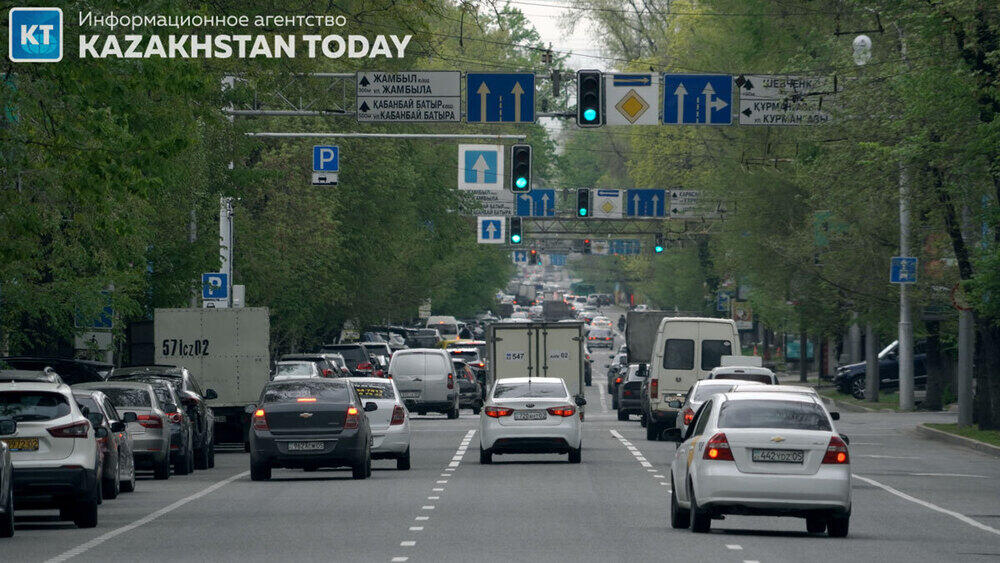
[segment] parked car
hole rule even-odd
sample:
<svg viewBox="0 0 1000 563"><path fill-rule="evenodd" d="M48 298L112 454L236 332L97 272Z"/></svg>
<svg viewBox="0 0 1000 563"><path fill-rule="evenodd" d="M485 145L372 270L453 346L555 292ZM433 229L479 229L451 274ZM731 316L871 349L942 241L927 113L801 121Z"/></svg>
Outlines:
<svg viewBox="0 0 1000 563"><path fill-rule="evenodd" d="M621 382L617 387L616 392L615 403L617 407L617 417L619 421L624 421L628 420L631 414L641 415L641 389L642 383L648 378L648 370L645 364L631 364L624 372L624 376Z"/></svg>
<svg viewBox="0 0 1000 563"><path fill-rule="evenodd" d="M132 381L115 381L109 382L80 384L74 387L75 390L101 390L124 419L131 413L137 417L135 421L127 420L127 430L132 439L132 449L135 465L140 468L153 470L154 479L164 480L169 478L171 470L171 428L169 420L168 405L160 399L165 397L163 392L157 393L153 386L147 383Z"/></svg>
<svg viewBox="0 0 1000 563"><path fill-rule="evenodd" d="M253 416L249 435L251 479L255 481L268 480L272 477L272 469L277 467L313 470L323 467L351 466L353 479L367 479L371 474L372 434L369 421L365 413L377 410L377 404L370 401L371 407L364 405L349 380L339 379L316 378L269 382L263 389L259 403L248 406L246 411Z"/></svg>
<svg viewBox="0 0 1000 563"><path fill-rule="evenodd" d="M203 389L194 375L187 368L167 366L136 366L115 369L108 379L110 381L147 381L151 378L168 382L175 386L180 401L177 405L186 415L191 424L194 456L193 465L195 469L207 469L215 466L215 438L214 434L215 418L212 410L206 402L219 397L214 389Z"/></svg>
<svg viewBox="0 0 1000 563"><path fill-rule="evenodd" d="M410 442L411 438L408 412L403 403L395 383L392 379L372 378L352 378L350 382L363 403L373 402L377 405L377 409L366 411L372 434L372 459L395 459L398 470L409 470L411 466Z"/></svg>
<svg viewBox="0 0 1000 563"><path fill-rule="evenodd" d="M408 349L397 352L392 358L389 368L389 376L394 379L407 407L411 411L423 415L431 411L446 414L449 419L457 419L459 415L459 390L455 381L454 369L450 358L446 351L441 349Z"/></svg>
<svg viewBox="0 0 1000 563"><path fill-rule="evenodd" d="M866 362L838 366L833 382L842 393L853 395L856 399L865 399ZM899 374L898 341L894 341L878 353L880 390L896 390L899 386ZM917 341L914 352L914 387L923 389L926 385L927 373L925 343Z"/></svg>
<svg viewBox="0 0 1000 563"><path fill-rule="evenodd" d="M708 379L720 379L739 380L764 384L777 385L779 382L774 372L767 368L760 367L738 366L721 366L712 369L707 378Z"/></svg>
<svg viewBox="0 0 1000 563"><path fill-rule="evenodd" d="M73 521L79 528L96 528L98 521L98 507L101 497L101 475L103 470L97 438L106 437L103 429L94 429L75 400L71 388L63 383L40 381L12 381L0 383L0 416L16 423L16 428L4 437L14 468L12 481L18 509L59 509L61 518ZM5 380L0 372L0 381Z"/></svg>
<svg viewBox="0 0 1000 563"><path fill-rule="evenodd" d="M580 463L582 458L582 412L579 408L587 403L582 396L572 397L563 380L558 378L537 377L533 378L505 378L497 381L483 409L480 419L480 464L491 464L495 455L521 453L545 453L568 454L570 463Z"/></svg>
<svg viewBox="0 0 1000 563"><path fill-rule="evenodd" d="M10 449L2 438L16 433L17 425L16 421L8 419L0 419L0 538L8 538L14 535L14 517L13 486L12 482L13 476L13 464L11 458Z"/></svg>
<svg viewBox="0 0 1000 563"><path fill-rule="evenodd" d="M346 343L342 344L327 344L322 346L321 353L337 353L343 356L354 377L370 377L374 375L374 368L371 356L365 347L359 343Z"/></svg>
<svg viewBox="0 0 1000 563"><path fill-rule="evenodd" d="M452 362L454 369L455 378L458 384L459 390L459 407L472 409L473 413L478 415L484 402L482 396L482 386L477 380L466 362L453 358Z"/></svg>
<svg viewBox="0 0 1000 563"><path fill-rule="evenodd" d="M188 475L194 470L193 424L190 417L179 407L181 399L174 384L164 379L152 377L137 377L118 381L132 381L146 383L152 386L159 404L163 405L163 412L167 415L163 423L170 432L170 458L175 475Z"/></svg>
<svg viewBox="0 0 1000 563"><path fill-rule="evenodd" d="M100 390L74 388L74 397L80 406L90 410L86 415L95 429L103 429L106 436L97 438L102 458L102 495L104 499L114 499L122 492L134 492L136 480L136 473L132 447L132 440L127 432L126 421L137 421L135 413L126 418L121 416L105 395Z"/></svg>

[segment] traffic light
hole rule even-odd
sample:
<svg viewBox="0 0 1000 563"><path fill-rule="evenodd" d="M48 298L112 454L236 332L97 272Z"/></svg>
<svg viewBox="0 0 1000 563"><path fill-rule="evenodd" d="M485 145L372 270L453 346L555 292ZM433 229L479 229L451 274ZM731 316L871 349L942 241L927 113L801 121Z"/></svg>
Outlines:
<svg viewBox="0 0 1000 563"><path fill-rule="evenodd" d="M598 70L579 70L577 74L577 124L581 127L601 127L604 123L603 98L603 83L602 72Z"/></svg>
<svg viewBox="0 0 1000 563"><path fill-rule="evenodd" d="M583 240L583 254L591 254L591 241L589 238Z"/></svg>
<svg viewBox="0 0 1000 563"><path fill-rule="evenodd" d="M654 253L659 254L663 252L665 247L664 246L664 237L662 233L656 233L655 238L654 249Z"/></svg>
<svg viewBox="0 0 1000 563"><path fill-rule="evenodd" d="M511 217L510 219L509 240L510 244L520 244L522 241L522 219L519 217Z"/></svg>
<svg viewBox="0 0 1000 563"><path fill-rule="evenodd" d="M529 265L537 265L539 262L539 257L537 251L538 250L532 249L529 254Z"/></svg>
<svg viewBox="0 0 1000 563"><path fill-rule="evenodd" d="M516 193L519 192L528 192L531 188L531 146L526 144L516 144L511 147L511 191Z"/></svg>
<svg viewBox="0 0 1000 563"><path fill-rule="evenodd" d="M586 188L581 188L577 190L577 201L578 217L587 217L591 215L590 204L590 190Z"/></svg>

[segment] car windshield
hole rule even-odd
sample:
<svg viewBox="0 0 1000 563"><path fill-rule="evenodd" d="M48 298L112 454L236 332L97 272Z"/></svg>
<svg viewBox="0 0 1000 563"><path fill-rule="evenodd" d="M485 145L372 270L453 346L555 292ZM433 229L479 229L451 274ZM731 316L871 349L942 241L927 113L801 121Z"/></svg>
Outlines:
<svg viewBox="0 0 1000 563"><path fill-rule="evenodd" d="M345 403L350 402L350 393L346 383L339 383L334 380L318 380L316 381L303 381L271 383L266 386L263 395L262 403L281 403L296 402L301 398L314 398L324 402Z"/></svg>
<svg viewBox="0 0 1000 563"><path fill-rule="evenodd" d="M324 349L326 350L337 353L343 356L349 367L353 367L360 363L366 362L367 360L365 353L360 345L349 345L351 346L335 347L329 347Z"/></svg>
<svg viewBox="0 0 1000 563"><path fill-rule="evenodd" d="M493 396L496 398L513 399L520 398L545 398L564 397L568 395L565 387L562 383L548 382L518 382L516 383L497 383Z"/></svg>
<svg viewBox="0 0 1000 563"><path fill-rule="evenodd" d="M395 397L391 383L369 382L359 383L355 382L354 387L358 394L363 399L367 398L374 399L394 399Z"/></svg>
<svg viewBox="0 0 1000 563"><path fill-rule="evenodd" d="M314 364L307 362L280 362L276 364L275 372L275 376L310 376L314 375Z"/></svg>
<svg viewBox="0 0 1000 563"><path fill-rule="evenodd" d="M831 427L825 411L818 404L801 401L762 400L733 400L723 403L719 416L719 428L733 428L790 429L830 431Z"/></svg>
<svg viewBox="0 0 1000 563"><path fill-rule="evenodd" d="M65 396L59 393L54 393L38 391L6 391L0 393L0 419L11 419L17 421L48 421L66 416L71 413L71 408Z"/></svg>
<svg viewBox="0 0 1000 563"><path fill-rule="evenodd" d="M718 373L715 378L722 379L729 379L768 384L772 384L772 377L768 374L742 373L736 372L732 373L727 372L727 373Z"/></svg>
<svg viewBox="0 0 1000 563"><path fill-rule="evenodd" d="M139 389L115 388L103 388L102 391L116 407L151 407L151 399L147 391Z"/></svg>
<svg viewBox="0 0 1000 563"><path fill-rule="evenodd" d="M734 386L730 384L724 385L701 385L695 390L693 396L689 398L690 401L703 402L707 400L712 394L723 393L730 391Z"/></svg>

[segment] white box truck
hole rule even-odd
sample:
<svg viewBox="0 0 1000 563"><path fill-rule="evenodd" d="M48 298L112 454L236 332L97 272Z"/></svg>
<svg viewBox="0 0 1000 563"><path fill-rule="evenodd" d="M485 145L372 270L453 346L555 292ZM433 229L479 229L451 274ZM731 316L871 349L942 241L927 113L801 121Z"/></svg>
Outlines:
<svg viewBox="0 0 1000 563"><path fill-rule="evenodd" d="M215 389L219 397L208 402L216 417L215 437L217 442L244 442L249 418L244 411L246 406L258 401L261 390L270 379L269 336L269 310L261 307L216 309L208 308L157 308L154 313L154 338L155 360L156 364L183 366L193 373L203 387Z"/></svg>
<svg viewBox="0 0 1000 563"><path fill-rule="evenodd" d="M557 377L563 379L572 395L584 396L584 322L551 323L541 322L527 323L496 323L490 326L487 337L487 343L490 372L490 385L498 379L516 377Z"/></svg>

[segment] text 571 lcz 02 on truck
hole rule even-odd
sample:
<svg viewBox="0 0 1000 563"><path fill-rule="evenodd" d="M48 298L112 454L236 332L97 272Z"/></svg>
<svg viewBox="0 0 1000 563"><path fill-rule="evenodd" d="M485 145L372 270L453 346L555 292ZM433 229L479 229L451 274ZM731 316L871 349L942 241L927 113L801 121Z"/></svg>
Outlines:
<svg viewBox="0 0 1000 563"><path fill-rule="evenodd" d="M248 307L240 308L213 309L209 308L156 309L154 316L155 363L185 367L197 376L203 387L215 389L217 397L209 402L215 417L215 442L245 442L249 421L244 409L247 405L256 403L263 388L270 381L269 344L269 313L267 308Z"/></svg>

